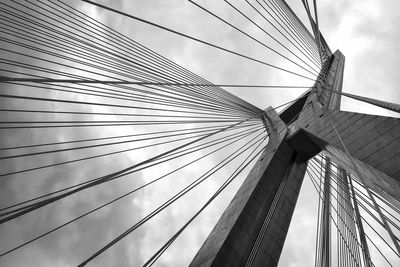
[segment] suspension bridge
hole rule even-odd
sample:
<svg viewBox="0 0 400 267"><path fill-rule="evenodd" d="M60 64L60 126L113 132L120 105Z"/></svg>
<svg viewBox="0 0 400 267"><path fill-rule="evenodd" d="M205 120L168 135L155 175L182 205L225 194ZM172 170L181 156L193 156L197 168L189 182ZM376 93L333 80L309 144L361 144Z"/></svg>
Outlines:
<svg viewBox="0 0 400 267"><path fill-rule="evenodd" d="M332 51L320 30L317 1L298 0L305 22L285 0L221 1L220 5L230 10L234 16L224 16L211 4L190 0L186 2L207 20L220 24L236 36L237 45L228 45L177 29L140 16L113 3L102 1L17 0L0 2L0 98L1 104L0 181L2 189L0 212L0 262L2 266L36 265L121 266L163 266L182 261L183 266L282 266L282 253L302 186L307 183L312 187L315 198L314 226L314 240L297 240L312 248L309 252L313 260L306 266L400 266L400 122L398 118L364 114L340 110L341 98L347 98L399 114L400 105L342 91L345 57L340 50ZM280 75L294 84L247 84L235 82L240 76L216 85L141 42L140 29L151 34L161 45L169 45L162 37L166 34L229 58L241 59L257 75L265 75L272 81ZM275 106L258 107L230 92L232 88L244 88L249 95L256 90L296 90L300 96ZM242 41L251 43L280 60L269 60L247 48L240 50ZM73 262L61 262L54 253L48 258L40 253L38 247L71 255ZM110 18L120 18L125 28L113 28L113 23L93 14L93 10ZM137 36L125 33L132 26ZM246 28L238 21L245 21L252 29ZM202 229L205 222L215 226ZM225 69L238 67L227 63Z"/></svg>

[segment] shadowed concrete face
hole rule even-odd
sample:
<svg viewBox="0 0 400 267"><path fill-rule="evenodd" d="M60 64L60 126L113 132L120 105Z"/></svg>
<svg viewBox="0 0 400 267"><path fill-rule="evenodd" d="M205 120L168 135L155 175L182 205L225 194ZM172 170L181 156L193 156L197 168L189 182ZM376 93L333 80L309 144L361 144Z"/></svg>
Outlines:
<svg viewBox="0 0 400 267"><path fill-rule="evenodd" d="M266 262L270 265L277 265L304 175L306 167L305 161L285 142L286 126L276 113L269 109L267 115L266 125L271 138L264 152L250 173L202 247L191 264L191 266L244 266L248 264L252 266L265 266Z"/></svg>

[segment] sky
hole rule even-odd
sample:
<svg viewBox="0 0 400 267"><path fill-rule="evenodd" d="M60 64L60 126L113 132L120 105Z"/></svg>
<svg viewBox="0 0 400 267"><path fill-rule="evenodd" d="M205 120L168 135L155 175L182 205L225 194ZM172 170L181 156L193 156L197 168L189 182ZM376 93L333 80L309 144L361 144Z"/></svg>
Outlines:
<svg viewBox="0 0 400 267"><path fill-rule="evenodd" d="M400 33L396 28L400 23L400 3L395 0L380 1L376 0L335 1L319 0L318 7L320 29L332 51L340 50L346 56L343 91L396 103L400 103L400 94L396 88L400 81L397 68ZM104 210L0 259L0 266L67 266L76 265L113 237L140 219L176 191L176 184L185 184L185 178L201 171L200 166L195 166L186 171L172 183L167 181L138 193ZM311 81L219 51L192 41L78 1L69 1L77 8L197 74L216 84L294 85L311 86ZM281 57L214 18L187 1L182 0L110 1L98 1L120 10L270 63L293 70L304 75L308 74ZM66 200L37 212L0 226L0 252L8 249L105 201L147 181L156 174L166 172L173 167L165 165L155 172L142 172L79 194L76 198ZM122 241L94 261L91 266L139 266L189 218L199 206L221 183L223 179L215 179L207 183ZM80 164L71 169L66 166L28 176L0 180L0 206L21 201L40 192L48 192L83 180L88 175L92 177L102 174L107 166L107 171L115 170L143 159L155 151L146 151L141 154L129 153L122 157L101 158L96 164ZM305 178L279 265L284 266L310 266L314 256L316 195L309 180ZM245 176L236 181L206 210L195 220L158 261L155 266L187 266L209 233ZM262 109L292 100L303 93L305 89L280 89L230 88L229 91ZM197 1L248 33L293 59L286 51L253 25L241 17L225 1ZM37 134L26 132L9 132L3 135L0 141L1 147L6 147L29 138L39 143L49 137L53 140L67 140L87 136L98 136L97 132L87 129L73 130L69 129ZM369 105L343 98L341 109L379 115L394 116L398 115ZM231 1L279 40L283 38L242 1ZM0 164L4 171L28 168L38 163L37 159L32 161L17 160ZM304 23L308 25L300 0L289 0L289 4ZM44 158L44 162L56 162L72 158L77 154L60 154L55 158ZM129 130L107 129L105 135L110 135ZM22 103L5 103L3 99L1 105L17 105ZM216 157L205 163L210 164L217 161ZM3 86L2 90L12 90Z"/></svg>

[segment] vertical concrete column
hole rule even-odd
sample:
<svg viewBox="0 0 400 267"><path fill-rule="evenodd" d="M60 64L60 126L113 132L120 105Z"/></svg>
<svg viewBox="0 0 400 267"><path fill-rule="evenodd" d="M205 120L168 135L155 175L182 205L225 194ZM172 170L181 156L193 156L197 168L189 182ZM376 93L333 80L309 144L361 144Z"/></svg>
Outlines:
<svg viewBox="0 0 400 267"><path fill-rule="evenodd" d="M331 212L331 166L330 159L326 157L325 174L324 180L323 197L322 223L322 236L321 261L321 266L326 267L331 266L331 222L330 218Z"/></svg>
<svg viewBox="0 0 400 267"><path fill-rule="evenodd" d="M285 140L287 129L286 125L280 120L278 114L271 109L267 109L266 124L270 137L269 142L260 158L255 165L214 228L194 258L190 266L276 266L278 262L304 175L306 167L305 161L291 148Z"/></svg>

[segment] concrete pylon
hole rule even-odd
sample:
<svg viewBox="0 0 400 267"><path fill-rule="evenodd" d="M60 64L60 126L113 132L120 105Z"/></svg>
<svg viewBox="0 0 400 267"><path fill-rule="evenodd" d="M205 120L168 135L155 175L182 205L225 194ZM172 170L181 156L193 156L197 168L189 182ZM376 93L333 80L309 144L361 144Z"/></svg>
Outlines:
<svg viewBox="0 0 400 267"><path fill-rule="evenodd" d="M400 202L400 127L400 119L340 111L340 95L333 92L341 90L343 81L344 55L337 50L325 63L314 87L278 115L271 107L266 110L265 115L266 128L269 134L269 142L259 159L189 266L277 266L307 166L307 160L322 151L349 173L363 175L369 188L397 206Z"/></svg>

